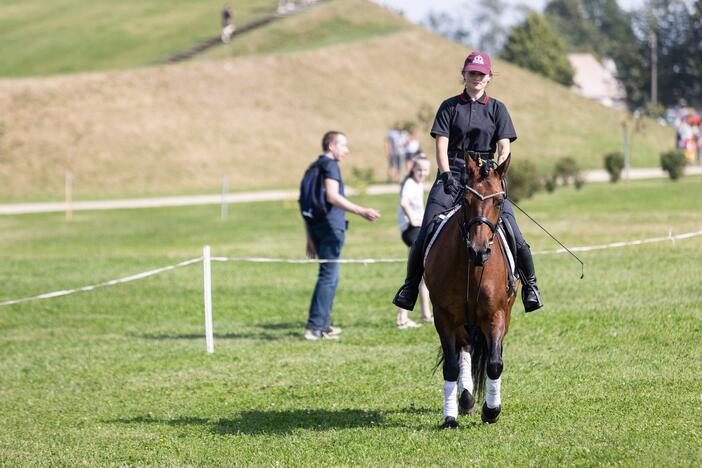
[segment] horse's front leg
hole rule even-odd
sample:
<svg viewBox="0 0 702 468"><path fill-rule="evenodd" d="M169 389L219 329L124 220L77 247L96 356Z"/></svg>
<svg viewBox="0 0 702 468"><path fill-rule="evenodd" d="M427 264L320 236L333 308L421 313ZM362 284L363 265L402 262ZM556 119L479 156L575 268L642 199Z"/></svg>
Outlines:
<svg viewBox="0 0 702 468"><path fill-rule="evenodd" d="M458 356L456 344L456 335L454 330L447 329L437 322L437 329L439 332L444 360L443 365L444 389L444 422L440 427L441 429L454 428L458 426L457 418L458 414L457 391L458 387L459 367Z"/></svg>
<svg viewBox="0 0 702 468"><path fill-rule="evenodd" d="M494 423L498 420L501 410L501 375L503 368L502 352L503 348L503 341L505 333L505 321L501 318L503 314L496 314L494 319L489 327L488 333L485 334L488 339L488 351L489 355L487 365L486 389L485 400L481 413L481 418L483 422Z"/></svg>
<svg viewBox="0 0 702 468"><path fill-rule="evenodd" d="M459 414L466 415L472 415L475 409L474 388L471 370L471 355L469 351L469 347L465 346L460 349L459 356L459 378L458 383L459 403Z"/></svg>

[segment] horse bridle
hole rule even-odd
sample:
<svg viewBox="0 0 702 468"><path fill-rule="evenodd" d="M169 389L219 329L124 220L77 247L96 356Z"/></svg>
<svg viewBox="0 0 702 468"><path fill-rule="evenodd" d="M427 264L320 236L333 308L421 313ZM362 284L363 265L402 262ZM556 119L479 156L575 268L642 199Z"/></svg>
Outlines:
<svg viewBox="0 0 702 468"><path fill-rule="evenodd" d="M495 224L484 216L475 216L469 220L465 221L467 207L464 201L463 205L464 217L463 215L464 225L463 227L466 240L467 241L470 234L470 229L477 224L484 224L489 227L493 238L495 235L495 231L497 227ZM483 202L492 198L498 197L501 195L508 195L504 190L487 195L483 195L473 188L466 185L464 188ZM500 212L497 218L499 220L502 213L502 207L500 207ZM492 237L490 241L492 244Z"/></svg>

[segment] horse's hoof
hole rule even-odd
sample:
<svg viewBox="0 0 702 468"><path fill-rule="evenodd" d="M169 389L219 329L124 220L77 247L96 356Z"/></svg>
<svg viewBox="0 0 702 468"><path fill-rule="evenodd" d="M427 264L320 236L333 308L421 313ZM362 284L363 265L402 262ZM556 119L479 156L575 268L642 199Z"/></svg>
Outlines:
<svg viewBox="0 0 702 468"><path fill-rule="evenodd" d="M475 400L472 394L465 388L462 392L458 402L459 404L459 415L472 415L475 410Z"/></svg>
<svg viewBox="0 0 702 468"><path fill-rule="evenodd" d="M493 424L498 421L501 410L501 405L496 408L489 408L485 402L482 407L481 416L481 420L485 423Z"/></svg>
<svg viewBox="0 0 702 468"><path fill-rule="evenodd" d="M457 419L451 416L447 416L445 419L444 423L440 425L440 429L455 429L459 426L458 425Z"/></svg>

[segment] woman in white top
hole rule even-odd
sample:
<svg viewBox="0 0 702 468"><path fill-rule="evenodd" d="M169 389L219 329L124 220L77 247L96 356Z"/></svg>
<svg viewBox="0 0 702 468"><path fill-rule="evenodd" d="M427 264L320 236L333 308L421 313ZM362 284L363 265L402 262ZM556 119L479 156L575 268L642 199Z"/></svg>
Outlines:
<svg viewBox="0 0 702 468"><path fill-rule="evenodd" d="M403 241L409 248L418 236L424 214L424 188L423 184L429 173L430 164L428 158L421 152L413 160L410 172L401 184L400 201L398 208L398 225ZM420 290L422 321L433 322L430 308L428 291L423 281L420 285ZM398 327L402 329L419 327L421 325L409 319L407 310L398 307L396 323Z"/></svg>

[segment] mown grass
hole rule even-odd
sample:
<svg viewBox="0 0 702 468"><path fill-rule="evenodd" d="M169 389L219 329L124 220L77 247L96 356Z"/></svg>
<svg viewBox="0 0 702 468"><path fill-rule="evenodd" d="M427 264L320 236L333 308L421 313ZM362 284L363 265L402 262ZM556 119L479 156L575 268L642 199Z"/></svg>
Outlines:
<svg viewBox="0 0 702 468"><path fill-rule="evenodd" d="M0 308L0 412L4 417L0 441L0 465L171 465L449 465L696 465L702 456L702 371L700 265L701 238L682 241L580 253L587 265L585 279L580 281L578 264L564 255L542 254L535 258L547 308L526 316L517 304L506 343L502 419L495 425L481 425L477 416L462 419L458 431L440 431L442 377L431 373L439 343L432 327L402 331L393 328L394 312L388 301L403 274L403 264L344 265L333 318L345 330L340 342L306 342L300 339L316 271L313 265L218 263L213 264L215 354L204 353L201 266L191 266L139 281L70 296ZM220 222L218 206L76 213L75 223L66 224L58 214L0 217L0 300L89 284L198 256L202 245L211 244L215 255L300 258L303 251L303 234L293 202L232 205L228 221ZM701 229L701 178L686 178L677 183L659 180L613 185L586 185L581 191L563 190L525 202L523 206L570 246L636 239ZM384 217L373 225L353 217L345 253L346 258L405 256L394 222L396 197L386 196L356 200L381 208ZM521 224L534 250L552 249L554 245L522 216Z"/></svg>
<svg viewBox="0 0 702 468"><path fill-rule="evenodd" d="M0 77L38 76L110 69L133 68L151 63L191 47L200 41L219 35L221 28L219 15L224 2L211 0L205 1L181 0L143 2L134 0L113 1L107 0L95 0L88 2L77 0L55 0L48 2L37 0L4 0L0 5L0 65ZM275 0L245 0L235 2L235 23L240 25L273 13L277 5Z"/></svg>
<svg viewBox="0 0 702 468"><path fill-rule="evenodd" d="M412 28L413 26L399 15L391 14L379 7L365 0L337 0L318 5L310 14L295 15L281 20L267 27L254 31L226 46L208 51L199 58L207 60L257 54L284 53L326 47L341 43L361 41Z"/></svg>

